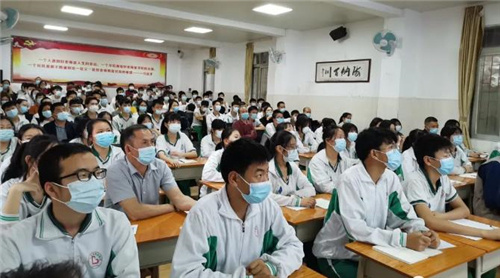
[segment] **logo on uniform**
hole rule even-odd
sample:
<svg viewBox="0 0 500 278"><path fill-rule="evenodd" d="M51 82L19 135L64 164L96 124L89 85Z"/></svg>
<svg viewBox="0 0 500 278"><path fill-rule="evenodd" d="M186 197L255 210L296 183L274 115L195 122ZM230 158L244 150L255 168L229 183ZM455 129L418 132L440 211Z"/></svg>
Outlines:
<svg viewBox="0 0 500 278"><path fill-rule="evenodd" d="M257 237L257 239L260 235L260 233L258 227L255 227L254 232L255 237Z"/></svg>
<svg viewBox="0 0 500 278"><path fill-rule="evenodd" d="M103 258L102 254L101 253L96 251L97 252L92 252L89 256L88 262L90 267L93 268L97 268L102 264Z"/></svg>

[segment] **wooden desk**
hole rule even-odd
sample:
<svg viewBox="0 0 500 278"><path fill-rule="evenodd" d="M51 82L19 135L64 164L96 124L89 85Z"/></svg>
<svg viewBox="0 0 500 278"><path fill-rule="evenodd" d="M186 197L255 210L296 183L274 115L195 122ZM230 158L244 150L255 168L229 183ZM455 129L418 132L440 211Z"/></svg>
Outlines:
<svg viewBox="0 0 500 278"><path fill-rule="evenodd" d="M197 180L201 178L204 165L205 164L207 159L199 157L200 158L192 159L197 161L193 163L181 163L180 167L175 169L171 169L174 177L176 181L185 180L189 180L193 179Z"/></svg>
<svg viewBox="0 0 500 278"><path fill-rule="evenodd" d="M456 241L445 239L457 247L442 250L442 254L411 265L394 259L372 249L372 245L359 242L355 242L346 244L346 248L360 256L360 261L358 269L358 277L414 277L418 276L425 277L441 277L445 278L456 277L467 277L467 265L469 261L472 261L484 254L484 251Z"/></svg>
<svg viewBox="0 0 500 278"><path fill-rule="evenodd" d="M486 162L487 160L487 158L475 157L468 157L469 161L472 163L481 163L479 164Z"/></svg>
<svg viewBox="0 0 500 278"><path fill-rule="evenodd" d="M225 184L224 182L215 182L205 181L201 181L202 184L208 187L208 189L217 190L219 190L223 188Z"/></svg>
<svg viewBox="0 0 500 278"><path fill-rule="evenodd" d="M131 221L132 225L137 224L138 226L135 238L138 245L140 268L147 268L169 263L172 261L175 248L180 231L186 217L186 213L182 212L174 212L147 219L136 221Z"/></svg>
<svg viewBox="0 0 500 278"><path fill-rule="evenodd" d="M447 241L449 239L457 241L469 246L485 251L487 253L475 260L475 277L479 278L483 274L490 270L495 268L500 265L500 241L496 241L484 239L477 241L471 240L460 236L448 234L443 234L442 237ZM500 222L484 218L478 216L470 215L468 219L486 224L500 228Z"/></svg>
<svg viewBox="0 0 500 278"><path fill-rule="evenodd" d="M467 186L474 186L475 184L476 179L474 178L466 178L455 175L450 175L449 178L451 180L462 182L462 184L453 184L456 189Z"/></svg>
<svg viewBox="0 0 500 278"><path fill-rule="evenodd" d="M306 242L313 241L323 225L323 221L326 214L327 210L317 207L313 209L306 209L298 211L293 210L286 207L281 207L284 216L287 221L296 231L297 236L302 242ZM329 200L331 199L331 194L318 194L315 198L321 198Z"/></svg>
<svg viewBox="0 0 500 278"><path fill-rule="evenodd" d="M290 275L289 278L325 278L325 276L321 275L322 274L316 272L304 265L302 265L299 269Z"/></svg>
<svg viewBox="0 0 500 278"><path fill-rule="evenodd" d="M455 175L450 175L448 176L450 180L462 182L459 184L453 183L453 185L457 191L458 195L462 198L469 208L473 208L473 188L475 184L475 179L473 178L465 178Z"/></svg>
<svg viewBox="0 0 500 278"><path fill-rule="evenodd" d="M299 158L300 160L299 165L305 166L307 170L307 168L309 163L312 158L316 153L314 152L309 152L311 153L307 153L299 154Z"/></svg>

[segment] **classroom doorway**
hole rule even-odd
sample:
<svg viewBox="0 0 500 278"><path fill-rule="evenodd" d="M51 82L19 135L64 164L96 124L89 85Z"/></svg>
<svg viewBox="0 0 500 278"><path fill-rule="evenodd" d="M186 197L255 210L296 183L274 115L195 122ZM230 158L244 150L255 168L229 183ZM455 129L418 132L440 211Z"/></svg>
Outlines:
<svg viewBox="0 0 500 278"><path fill-rule="evenodd" d="M210 91L214 92L215 76L215 69L216 69L215 65L208 60L204 60L203 63L203 92Z"/></svg>
<svg viewBox="0 0 500 278"><path fill-rule="evenodd" d="M260 98L266 99L267 93L268 66L269 66L269 52L263 52L261 53L255 53L253 57L253 69L251 98L259 99Z"/></svg>

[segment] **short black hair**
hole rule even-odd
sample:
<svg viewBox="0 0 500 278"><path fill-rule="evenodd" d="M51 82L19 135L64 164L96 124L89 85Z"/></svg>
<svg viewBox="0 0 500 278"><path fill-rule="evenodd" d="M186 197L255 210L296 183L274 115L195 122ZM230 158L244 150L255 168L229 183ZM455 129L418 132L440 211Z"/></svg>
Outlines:
<svg viewBox="0 0 500 278"><path fill-rule="evenodd" d="M248 113L250 113L254 111L258 111L258 108L255 106L250 106L248 109Z"/></svg>
<svg viewBox="0 0 500 278"><path fill-rule="evenodd" d="M400 120L396 118L394 118L390 120L395 126L400 125L402 126L402 124Z"/></svg>
<svg viewBox="0 0 500 278"><path fill-rule="evenodd" d="M98 114L98 118L104 118L105 115L109 115L111 119L113 118L112 114L107 111L103 111Z"/></svg>
<svg viewBox="0 0 500 278"><path fill-rule="evenodd" d="M380 119L382 118L377 117L373 118L369 125L370 128L375 127L377 127L378 124L384 120Z"/></svg>
<svg viewBox="0 0 500 278"><path fill-rule="evenodd" d="M92 153L90 148L82 144L76 143L63 143L55 146L43 153L39 160L38 164L39 178L40 184L44 190L45 194L45 183L52 182L60 184L61 182L61 178L62 166L61 161L78 154Z"/></svg>
<svg viewBox="0 0 500 278"><path fill-rule="evenodd" d="M67 91L66 97L71 96L69 95L73 95L77 96L77 92L73 90L68 90L70 91Z"/></svg>
<svg viewBox="0 0 500 278"><path fill-rule="evenodd" d="M344 123L342 126L342 130L343 130L346 136L347 137L350 131L354 129L356 133L358 133L358 129L357 126L351 123Z"/></svg>
<svg viewBox="0 0 500 278"><path fill-rule="evenodd" d="M152 107L157 106L155 105L159 105L163 106L164 104L163 100L157 99L152 102Z"/></svg>
<svg viewBox="0 0 500 278"><path fill-rule="evenodd" d="M213 119L212 126L212 130L216 130L225 129L226 127L226 126L225 122L219 119L215 119L214 121Z"/></svg>
<svg viewBox="0 0 500 278"><path fill-rule="evenodd" d="M457 120L453 119L449 119L447 122L446 120L445 127L448 126L456 126L460 127L460 124Z"/></svg>
<svg viewBox="0 0 500 278"><path fill-rule="evenodd" d="M209 101L204 100L201 102L201 106L203 106L208 107L209 105Z"/></svg>
<svg viewBox="0 0 500 278"><path fill-rule="evenodd" d="M386 129L390 129L390 126L394 124L389 120L383 120L382 122L381 120L379 127L382 128Z"/></svg>
<svg viewBox="0 0 500 278"><path fill-rule="evenodd" d="M295 109L296 110L292 110L290 114L292 115L292 116L296 114L300 114L300 112L299 111Z"/></svg>
<svg viewBox="0 0 500 278"><path fill-rule="evenodd" d="M269 155L269 159L271 159L275 157L276 153L276 146L281 146L284 148L286 148L292 139L295 139L295 137L292 133L285 130L280 130L282 131L277 131L271 138L271 139L266 141L266 147L268 151Z"/></svg>
<svg viewBox="0 0 500 278"><path fill-rule="evenodd" d="M282 114L283 116L283 113L278 109L277 109L273 111L272 118L275 119L277 118L278 114Z"/></svg>
<svg viewBox="0 0 500 278"><path fill-rule="evenodd" d="M70 106L76 104L81 105L82 103L82 99L81 99L77 97L78 98L71 99L69 103Z"/></svg>
<svg viewBox="0 0 500 278"><path fill-rule="evenodd" d="M54 112L55 108L63 106L61 107L64 107L64 104L62 102L58 102L56 103L55 103L51 105L51 109L52 113Z"/></svg>
<svg viewBox="0 0 500 278"><path fill-rule="evenodd" d="M331 125L323 128L322 142L319 145L317 151L318 152L322 150L326 147L326 140L328 140L334 137L338 131L342 129L339 126Z"/></svg>
<svg viewBox="0 0 500 278"><path fill-rule="evenodd" d="M131 138L135 136L135 132L139 130L149 130L145 125L137 124L136 124L127 128L121 132L120 141L120 145L124 153L126 153L125 150L125 144L129 142Z"/></svg>
<svg viewBox="0 0 500 278"><path fill-rule="evenodd" d="M27 103L27 100L23 98L19 98L16 100L16 104L19 105L23 102L25 102L26 101Z"/></svg>
<svg viewBox="0 0 500 278"><path fill-rule="evenodd" d="M24 133L30 129L35 129L39 130L44 134L46 133L44 129L41 126L34 124L29 123L31 124L26 124L22 126L19 130L17 134L17 138L21 140L22 136L23 138Z"/></svg>
<svg viewBox="0 0 500 278"><path fill-rule="evenodd" d="M219 99L217 99L213 101L212 104L214 106L217 104L215 103L219 103L220 106L221 102Z"/></svg>
<svg viewBox="0 0 500 278"><path fill-rule="evenodd" d="M236 105L240 106L242 104L238 101L233 101L231 104L231 106L235 106Z"/></svg>
<svg viewBox="0 0 500 278"><path fill-rule="evenodd" d="M1 105L3 111L4 111L8 108L17 106L15 105L17 104L13 101L9 101Z"/></svg>
<svg viewBox="0 0 500 278"><path fill-rule="evenodd" d="M326 127L332 125L336 125L336 123L334 119L332 118L323 118L321 122L321 126L324 127Z"/></svg>
<svg viewBox="0 0 500 278"><path fill-rule="evenodd" d="M220 167L222 176L225 182L228 183L228 177L230 172L234 171L243 176L250 165L255 164L260 164L268 162L268 154L264 146L261 145L252 140L246 138L242 138L232 143L225 149L221 158Z"/></svg>
<svg viewBox="0 0 500 278"><path fill-rule="evenodd" d="M0 115L0 120L4 120L8 121L11 125L13 130L15 130L15 126L12 120L6 116L2 115Z"/></svg>
<svg viewBox="0 0 500 278"><path fill-rule="evenodd" d="M152 123L152 119L150 115L146 113L143 114L139 115L138 119L137 120L137 124L143 124L143 123L147 117Z"/></svg>
<svg viewBox="0 0 500 278"><path fill-rule="evenodd" d="M348 112L344 112L339 119L339 123L344 122L344 119L349 116L352 116L352 114Z"/></svg>
<svg viewBox="0 0 500 278"><path fill-rule="evenodd" d="M426 155L435 159L435 153L441 150L448 150L452 147L452 143L448 140L438 135L432 134L426 134L415 141L414 147L414 151L417 162L421 168L424 168L424 163L423 159Z"/></svg>
<svg viewBox="0 0 500 278"><path fill-rule="evenodd" d="M288 126L292 126L293 125L289 122L285 122L278 124L276 128L276 132L286 130L286 129Z"/></svg>
<svg viewBox="0 0 500 278"><path fill-rule="evenodd" d="M418 139L428 133L420 129L415 129L411 131L410 132L406 139L404 140L403 147L402 151L404 152L405 151L412 147L413 147L414 144Z"/></svg>
<svg viewBox="0 0 500 278"><path fill-rule="evenodd" d="M298 132L299 128L301 130L305 127L310 125L310 122L308 117L304 114L299 114L295 122L295 126Z"/></svg>
<svg viewBox="0 0 500 278"><path fill-rule="evenodd" d="M160 132L161 130L161 134L167 134L168 132L168 128L164 125L169 122L177 121L181 122L181 116L177 113L171 112L167 112L169 113L166 113L162 122Z"/></svg>
<svg viewBox="0 0 500 278"><path fill-rule="evenodd" d="M438 119L432 116L427 117L424 121L424 124L427 124L433 122L438 122Z"/></svg>
<svg viewBox="0 0 500 278"><path fill-rule="evenodd" d="M441 131L441 136L448 138L449 138L458 131L461 135L463 133L461 128L457 126L445 126Z"/></svg>
<svg viewBox="0 0 500 278"><path fill-rule="evenodd" d="M277 103L277 107L281 106L279 105L282 104L286 104L282 101L280 101Z"/></svg>
<svg viewBox="0 0 500 278"><path fill-rule="evenodd" d="M29 268L26 268L22 263L18 268L7 271L0 274L0 278L29 278L33 277L42 278L84 278L83 272L79 264L71 260L67 260L59 263L53 264L48 263L40 261L36 261L35 263L31 264Z"/></svg>
<svg viewBox="0 0 500 278"><path fill-rule="evenodd" d="M397 137L395 133L387 129L377 128L370 128L362 131L358 136L355 147L358 158L364 162L369 155L370 151L374 149L379 151L382 144L393 144L397 142Z"/></svg>

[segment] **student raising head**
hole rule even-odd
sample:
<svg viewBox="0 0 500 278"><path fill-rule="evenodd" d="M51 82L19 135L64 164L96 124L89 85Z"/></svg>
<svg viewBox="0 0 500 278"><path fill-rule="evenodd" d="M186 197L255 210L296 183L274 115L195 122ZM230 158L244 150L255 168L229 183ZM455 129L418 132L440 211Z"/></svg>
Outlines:
<svg viewBox="0 0 500 278"><path fill-rule="evenodd" d="M111 124L107 120L103 119L96 119L88 122L86 126L88 137L88 144L91 148L94 155L97 159L100 168L108 168L117 160L124 156L123 151L119 147L111 146L115 141L115 135L112 128Z"/></svg>
<svg viewBox="0 0 500 278"><path fill-rule="evenodd" d="M208 158L216 149L217 143L218 145L221 141L222 134L226 126L225 122L219 119L215 119L212 123L212 129L209 134L208 134L202 138L201 143L201 157L205 157Z"/></svg>
<svg viewBox="0 0 500 278"><path fill-rule="evenodd" d="M221 135L221 142L216 146L217 150L212 153L205 164L203 168L202 176L202 180L206 181L217 182L224 182L220 170L220 161L223 153L226 148L232 143L240 139L241 137L239 131L230 127L225 128ZM211 192L207 188L204 184L200 190L200 198L206 195Z"/></svg>
<svg viewBox="0 0 500 278"><path fill-rule="evenodd" d="M381 122L384 120L378 117L374 117L376 118L373 118L369 125L370 128L375 127L379 127Z"/></svg>
<svg viewBox="0 0 500 278"><path fill-rule="evenodd" d="M465 152L459 147L463 142L463 136L461 128L456 126L445 126L441 131L441 136L449 140L452 144L451 149L451 153L453 157L454 161L454 168L451 174L458 175L466 173L469 173L473 171L472 164L469 160Z"/></svg>
<svg viewBox="0 0 500 278"><path fill-rule="evenodd" d="M399 167L400 162L395 145L397 138L395 134L388 130L372 128L365 130L360 133L356 142L356 152L362 162L350 168L343 173L337 188L333 190L330 203L331 215L327 218L314 243L313 254L318 258L319 268L323 274L329 277L356 277L358 265L358 256L345 248L345 243L351 240L377 245L400 247L421 251L428 247L437 248L440 244L438 234L427 229L423 220L417 217L412 207L405 198L398 178L392 171L386 170L387 167L394 169Z"/></svg>
<svg viewBox="0 0 500 278"><path fill-rule="evenodd" d="M349 158L353 159L357 159L357 157L355 149L355 142L357 138L358 134L358 130L357 126L351 123L344 123L342 126L342 131L343 129L346 139L346 150L344 151L344 155Z"/></svg>
<svg viewBox="0 0 500 278"><path fill-rule="evenodd" d="M279 110L274 110L272 114L272 121L267 124L266 127L266 135L270 138L273 136L276 131L276 127L279 126L277 125L284 122L284 118L283 113Z"/></svg>
<svg viewBox="0 0 500 278"><path fill-rule="evenodd" d="M45 135L41 135L33 138L30 142L22 144L14 154L11 161L2 178L2 193L0 203L2 210L0 217L0 223L11 226L19 221L37 214L45 208L50 202L44 192L42 185L40 184L38 172L38 162L39 158L43 153L57 144L56 137Z"/></svg>
<svg viewBox="0 0 500 278"><path fill-rule="evenodd" d="M331 125L336 126L336 123L334 119L330 118L323 118L321 122L321 126L316 129L315 132L315 137L318 144L321 144L323 141L322 137L323 135L323 129Z"/></svg>
<svg viewBox="0 0 500 278"><path fill-rule="evenodd" d="M352 114L348 112L344 112L341 116L339 120L339 126L341 126L346 123L351 123L352 121Z"/></svg>
<svg viewBox="0 0 500 278"><path fill-rule="evenodd" d="M311 159L308 168L307 176L315 188L318 193L332 193L333 189L336 188L340 181L340 175L346 170L357 163L358 163L358 160L351 159L345 156L346 142L344 132L340 127L332 126L327 126L323 132L323 141L319 148L319 152Z"/></svg>
<svg viewBox="0 0 500 278"><path fill-rule="evenodd" d="M287 131L278 131L267 143L268 151L272 159L269 163L269 177L272 184L272 198L281 206L310 207L314 207L317 201L311 197L315 196L315 189L302 172L296 163L299 159L296 141L296 137L291 133Z"/></svg>
<svg viewBox="0 0 500 278"><path fill-rule="evenodd" d="M407 177L413 172L417 171L419 168L415 155L413 146L416 141L421 137L427 133L424 131L419 129L415 129L410 132L403 145L402 161L402 165L403 177Z"/></svg>
<svg viewBox="0 0 500 278"><path fill-rule="evenodd" d="M7 158L13 154L16 149L18 145L18 140L14 136L15 134L14 125L9 118L4 116L0 116L0 164Z"/></svg>
<svg viewBox="0 0 500 278"><path fill-rule="evenodd" d="M298 141L299 139L304 147L305 148L298 149L299 153L316 152L318 148L318 144L314 136L314 132L311 130L310 125L311 121L307 116L303 114L299 114L295 123L296 132Z"/></svg>
<svg viewBox="0 0 500 278"><path fill-rule="evenodd" d="M182 277L186 276L199 277L206 275L219 276L244 277L248 275L255 277L287 277L301 266L304 254L302 244L297 238L293 229L287 223L280 209L272 199L268 198L271 189L271 185L268 179L268 170L267 153L264 147L248 139L241 139L229 145L222 157L220 167L222 175L226 185L222 189L203 198L194 206L184 224L177 244L172 263L172 277ZM207 253L212 254L217 254L217 258L210 256L207 261ZM226 248L229 246L240 246L240 248ZM272 236L273 241L264 240Z"/></svg>

